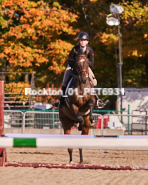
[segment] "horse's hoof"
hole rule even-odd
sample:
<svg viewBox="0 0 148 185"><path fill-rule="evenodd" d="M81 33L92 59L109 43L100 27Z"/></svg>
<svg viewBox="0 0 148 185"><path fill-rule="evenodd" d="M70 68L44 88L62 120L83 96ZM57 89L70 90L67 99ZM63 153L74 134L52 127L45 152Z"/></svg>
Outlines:
<svg viewBox="0 0 148 185"><path fill-rule="evenodd" d="M77 123L77 127L79 131L82 131L82 125L79 123Z"/></svg>
<svg viewBox="0 0 148 185"><path fill-rule="evenodd" d="M70 161L69 164L73 164L73 161Z"/></svg>
<svg viewBox="0 0 148 185"><path fill-rule="evenodd" d="M95 121L94 120L91 122L89 122L89 126L92 127L96 126L95 125Z"/></svg>
<svg viewBox="0 0 148 185"><path fill-rule="evenodd" d="M78 128L79 124L80 123L74 123L74 125L73 126L77 128Z"/></svg>
<svg viewBox="0 0 148 185"><path fill-rule="evenodd" d="M94 127L95 125L95 123L90 123L89 125L90 127Z"/></svg>
<svg viewBox="0 0 148 185"><path fill-rule="evenodd" d="M82 126L79 126L78 129L80 131L82 131Z"/></svg>

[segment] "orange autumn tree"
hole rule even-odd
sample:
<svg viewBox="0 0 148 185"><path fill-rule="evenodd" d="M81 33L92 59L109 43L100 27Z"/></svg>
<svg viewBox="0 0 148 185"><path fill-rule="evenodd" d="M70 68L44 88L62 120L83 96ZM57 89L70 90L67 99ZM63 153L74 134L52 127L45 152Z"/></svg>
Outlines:
<svg viewBox="0 0 148 185"><path fill-rule="evenodd" d="M19 83L11 82L13 83L5 84L4 85L4 91L8 93L17 93L17 97L18 99L18 96L20 101L24 101L28 100L29 96L30 95L25 96L22 94L25 94L25 88L30 88L30 85L24 82L17 82ZM12 100L16 100L16 96L15 98L14 95L15 94L10 94L10 97L14 97L13 98L10 99Z"/></svg>
<svg viewBox="0 0 148 185"><path fill-rule="evenodd" d="M59 4L55 2L50 6L42 1L19 0L4 0L2 4L3 19L9 20L7 30L1 35L0 44L0 58L5 62L7 61L9 64L9 72L17 71L21 72L23 71L30 72L35 71L36 73L35 78L37 87L45 87L48 82L52 84L53 83L57 86L61 85L62 77L63 73L67 64L66 62L69 51L71 50L73 46L71 42L75 37L77 30L74 30L71 24L76 21L78 16L76 14L72 13L67 10L63 10Z"/></svg>

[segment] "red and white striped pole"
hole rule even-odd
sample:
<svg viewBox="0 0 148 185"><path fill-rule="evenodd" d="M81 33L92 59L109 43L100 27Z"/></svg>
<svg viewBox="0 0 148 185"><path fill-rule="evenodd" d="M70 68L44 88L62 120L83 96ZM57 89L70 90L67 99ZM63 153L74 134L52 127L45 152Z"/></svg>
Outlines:
<svg viewBox="0 0 148 185"><path fill-rule="evenodd" d="M0 81L0 136L4 135L4 81Z"/></svg>

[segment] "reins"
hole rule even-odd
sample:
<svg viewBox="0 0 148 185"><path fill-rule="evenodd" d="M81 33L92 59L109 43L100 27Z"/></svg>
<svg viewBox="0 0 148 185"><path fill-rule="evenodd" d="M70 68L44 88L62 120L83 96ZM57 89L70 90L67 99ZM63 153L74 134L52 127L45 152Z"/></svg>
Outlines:
<svg viewBox="0 0 148 185"><path fill-rule="evenodd" d="M71 74L73 77L74 78L79 80L79 76L72 73Z"/></svg>

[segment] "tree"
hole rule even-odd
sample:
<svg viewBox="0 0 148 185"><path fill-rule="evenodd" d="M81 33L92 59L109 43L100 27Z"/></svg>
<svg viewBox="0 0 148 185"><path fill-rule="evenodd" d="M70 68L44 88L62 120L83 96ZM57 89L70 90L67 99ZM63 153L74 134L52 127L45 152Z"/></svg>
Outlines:
<svg viewBox="0 0 148 185"><path fill-rule="evenodd" d="M51 7L46 3L42 1L16 0L6 0L2 3L3 17L6 20L11 20L8 25L9 29L6 33L2 34L2 38L0 40L0 47L1 51L0 58L2 58L6 61L9 61L10 67L10 71L30 71L28 72L36 71L36 82L40 87L44 87L49 82L53 82L57 85L60 85L61 81L61 75L65 69L65 63L67 59L67 56L73 45L68 41L76 36L76 32L71 25L71 23L75 22L78 16L66 10L62 10L60 5L55 2Z"/></svg>
<svg viewBox="0 0 148 185"><path fill-rule="evenodd" d="M118 34L117 27L111 27L106 24L106 17L109 13L109 7L110 3L119 4L124 7L124 12L120 15L121 19L120 25L122 34L123 64L123 87L147 87L148 77L148 63L147 50L148 46L147 42L148 36L148 8L147 1L142 0L122 1L113 0L112 2L104 0L99 1L95 0L56 0L58 1L50 0L38 1L22 0L18 1L14 0L4 0L2 6L3 20L7 22L7 26L3 28L1 33L2 37L0 41L0 57L10 62L10 71L36 71L36 85L39 87L46 87L47 82L52 83L58 88L61 84L63 73L65 69L69 52L73 46L77 41L77 36L80 31L85 31L89 33L90 37L90 46L93 47L95 55L95 63L93 70L98 82L98 87L117 87L117 72L118 54ZM102 97L105 99L109 97Z"/></svg>

